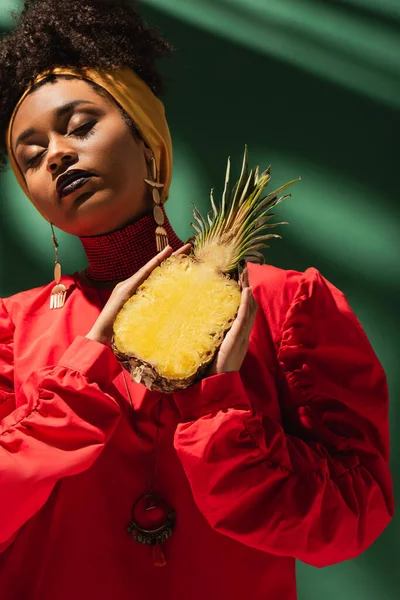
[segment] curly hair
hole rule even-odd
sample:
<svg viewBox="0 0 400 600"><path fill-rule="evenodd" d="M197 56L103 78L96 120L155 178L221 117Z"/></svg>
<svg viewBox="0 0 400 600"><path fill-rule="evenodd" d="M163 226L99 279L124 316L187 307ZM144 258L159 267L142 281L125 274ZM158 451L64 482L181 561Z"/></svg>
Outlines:
<svg viewBox="0 0 400 600"><path fill-rule="evenodd" d="M155 64L157 59L167 56L172 52L172 46L154 29L148 25L137 12L131 0L25 0L22 12L14 17L16 24L14 31L0 41L0 125L1 129L0 150L0 163L4 166L6 158L5 134L14 108L24 91L41 72L54 66L83 67L110 70L128 66L137 73L158 96L164 92L161 78ZM127 115L122 114L134 132L134 126L129 121Z"/></svg>

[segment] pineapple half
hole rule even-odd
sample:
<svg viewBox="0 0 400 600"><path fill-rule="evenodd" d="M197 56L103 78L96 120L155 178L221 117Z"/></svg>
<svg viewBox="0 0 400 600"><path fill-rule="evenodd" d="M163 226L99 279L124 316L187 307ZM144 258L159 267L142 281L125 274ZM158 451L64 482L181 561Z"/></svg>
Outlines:
<svg viewBox="0 0 400 600"><path fill-rule="evenodd" d="M246 261L262 263L264 259L261 249L267 247L266 239L282 237L265 231L283 223L268 223L273 216L269 211L290 194L280 196L296 179L263 197L263 192L270 180L270 167L260 175L258 167L248 171L248 153L246 146L240 178L230 190L230 159L227 166L224 191L221 204L217 207L211 190L212 209L205 220L195 206L193 212L196 223L190 223L197 234L191 239L193 247L190 255L171 256L156 268L121 309L114 322L112 348L117 357L130 372L132 379L152 390L169 393L186 388L201 378L215 355L237 314L241 299L241 290L238 281L239 271Z"/></svg>

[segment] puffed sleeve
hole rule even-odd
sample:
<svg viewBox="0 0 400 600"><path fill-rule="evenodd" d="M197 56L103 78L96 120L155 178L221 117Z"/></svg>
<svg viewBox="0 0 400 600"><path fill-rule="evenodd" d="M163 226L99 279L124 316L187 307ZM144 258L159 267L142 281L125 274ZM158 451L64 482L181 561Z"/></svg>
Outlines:
<svg viewBox="0 0 400 600"><path fill-rule="evenodd" d="M289 405L296 426L289 433L275 420L259 413L251 405L239 372L227 373L204 379L194 386L174 396L182 418L175 435L175 447L190 484L197 506L214 529L247 545L272 554L290 556L317 567L330 565L356 557L373 543L388 524L393 514L393 492L389 464L388 392L385 374L360 324L343 295L315 269L308 269L298 280L286 313L277 357L286 383ZM262 293L254 291L262 310Z"/></svg>
<svg viewBox="0 0 400 600"><path fill-rule="evenodd" d="M5 550L15 538L20 527L44 505L57 481L61 478L82 472L93 464L117 426L120 416L119 406L105 390L121 368L109 349L103 345L82 337L77 337L63 355L58 364L35 372L28 377L18 394L14 393L13 376L13 325L2 301L0 301L0 550Z"/></svg>

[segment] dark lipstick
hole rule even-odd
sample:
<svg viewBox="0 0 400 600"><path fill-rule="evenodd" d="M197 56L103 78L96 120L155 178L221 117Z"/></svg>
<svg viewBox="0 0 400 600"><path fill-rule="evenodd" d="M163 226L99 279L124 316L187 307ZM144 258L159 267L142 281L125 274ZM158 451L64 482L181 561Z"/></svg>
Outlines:
<svg viewBox="0 0 400 600"><path fill-rule="evenodd" d="M59 176L56 186L57 192L60 198L64 197L73 192L81 187L92 177L93 177L93 173L86 171L78 169L72 169Z"/></svg>

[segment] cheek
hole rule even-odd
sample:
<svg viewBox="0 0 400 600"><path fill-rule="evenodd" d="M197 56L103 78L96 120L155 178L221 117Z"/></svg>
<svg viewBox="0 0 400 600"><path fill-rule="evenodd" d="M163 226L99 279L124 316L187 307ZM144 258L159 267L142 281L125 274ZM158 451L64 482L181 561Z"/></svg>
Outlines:
<svg viewBox="0 0 400 600"><path fill-rule="evenodd" d="M52 191L49 185L49 177L47 172L40 170L35 174L27 178L26 181L33 203L38 207L40 211L46 214L53 213L57 207L52 199Z"/></svg>
<svg viewBox="0 0 400 600"><path fill-rule="evenodd" d="M124 129L111 131L107 139L106 143L102 144L102 157L101 159L104 164L104 172L107 172L110 181L119 189L131 186L135 183L140 184L140 188L144 187L141 184L147 175L147 167L143 153L137 143L124 124Z"/></svg>

